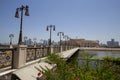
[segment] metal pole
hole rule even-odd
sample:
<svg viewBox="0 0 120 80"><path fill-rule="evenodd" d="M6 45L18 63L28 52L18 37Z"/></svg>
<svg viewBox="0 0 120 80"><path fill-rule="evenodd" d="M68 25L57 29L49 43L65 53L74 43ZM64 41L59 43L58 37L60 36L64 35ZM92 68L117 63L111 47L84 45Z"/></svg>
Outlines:
<svg viewBox="0 0 120 80"><path fill-rule="evenodd" d="M50 27L50 41L49 46L51 46L51 36L52 30L51 32L52 26L51 24Z"/></svg>
<svg viewBox="0 0 120 80"><path fill-rule="evenodd" d="M60 35L60 47L61 45L61 33Z"/></svg>
<svg viewBox="0 0 120 80"><path fill-rule="evenodd" d="M21 16L20 27L19 40L18 44L22 44L22 27L23 15L23 8L21 8Z"/></svg>
<svg viewBox="0 0 120 80"><path fill-rule="evenodd" d="M60 36L60 45L61 47L62 43L61 37L65 35L64 34L63 32L58 32L58 34L56 35Z"/></svg>
<svg viewBox="0 0 120 80"><path fill-rule="evenodd" d="M10 38L10 45L12 45L12 38Z"/></svg>

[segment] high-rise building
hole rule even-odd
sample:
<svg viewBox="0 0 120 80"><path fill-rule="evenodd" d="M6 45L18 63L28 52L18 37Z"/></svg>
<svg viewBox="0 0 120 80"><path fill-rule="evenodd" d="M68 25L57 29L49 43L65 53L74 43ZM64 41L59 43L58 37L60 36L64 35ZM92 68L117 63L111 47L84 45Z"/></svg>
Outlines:
<svg viewBox="0 0 120 80"><path fill-rule="evenodd" d="M32 39L28 38L30 39L24 40L24 43L27 45L33 45L33 43Z"/></svg>
<svg viewBox="0 0 120 80"><path fill-rule="evenodd" d="M107 46L110 47L119 47L119 42L114 40L115 39L111 39L111 41L107 41Z"/></svg>

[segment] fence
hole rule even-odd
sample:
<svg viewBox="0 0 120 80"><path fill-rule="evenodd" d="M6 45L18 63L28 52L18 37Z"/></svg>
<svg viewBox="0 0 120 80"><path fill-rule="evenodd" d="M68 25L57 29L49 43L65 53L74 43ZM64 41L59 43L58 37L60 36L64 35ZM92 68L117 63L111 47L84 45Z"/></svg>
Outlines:
<svg viewBox="0 0 120 80"><path fill-rule="evenodd" d="M14 52L15 49L0 49L0 69L3 68L10 66L13 64L13 60ZM12 67L11 66L11 68L12 68Z"/></svg>
<svg viewBox="0 0 120 80"><path fill-rule="evenodd" d="M13 63L13 61L14 51L17 49L12 49L6 48L8 49L0 49L0 72L4 72L4 70L11 70L9 69L14 67L12 67ZM11 73L8 73L8 74L1 76L0 75L0 80L11 80Z"/></svg>
<svg viewBox="0 0 120 80"><path fill-rule="evenodd" d="M48 47L41 47L37 48L27 48L26 62L27 62L38 59L39 58L41 58L47 55L47 53Z"/></svg>
<svg viewBox="0 0 120 80"><path fill-rule="evenodd" d="M16 65L18 66L19 65L23 65L19 67L25 66L24 65L24 62L27 63L31 61L33 61L40 58L44 57L51 53L52 50L52 53L58 53L62 51L60 50L64 51L68 48L64 47L61 48L60 46L46 47L47 46L41 47L29 47L25 46L21 47L19 46L16 48L8 48L0 49L0 80L11 80L11 73L16 69L14 69ZM8 71L7 73L4 71ZM15 66L13 66L14 64Z"/></svg>
<svg viewBox="0 0 120 80"><path fill-rule="evenodd" d="M26 54L26 62L29 62L40 58L44 57L49 54L49 48L51 47L47 47L45 46L43 47L27 47ZM13 49L7 48L3 48L5 49L0 49L0 69L7 67L10 67L10 65L12 69L12 66L11 66L13 63L13 57L15 53L16 55L15 50L18 48L15 49L11 48ZM53 52L51 53L57 53L61 52L61 47L59 46L54 46L53 48ZM65 51L67 49L66 46L63 46L62 49L62 51Z"/></svg>

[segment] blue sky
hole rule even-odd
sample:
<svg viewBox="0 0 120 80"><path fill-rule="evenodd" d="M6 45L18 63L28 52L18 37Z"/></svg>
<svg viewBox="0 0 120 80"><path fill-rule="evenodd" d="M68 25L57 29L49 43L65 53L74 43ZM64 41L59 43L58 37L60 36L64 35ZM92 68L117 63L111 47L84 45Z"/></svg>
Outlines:
<svg viewBox="0 0 120 80"><path fill-rule="evenodd" d="M37 38L37 41L40 41L40 39L48 39L49 37L49 33L50 32L46 31L46 26L51 24L56 26L56 31L52 32L53 33L52 37L55 41L59 40L59 37L57 36L57 32L63 32L67 35L72 38L84 38L90 40L98 40L103 43L105 43L112 38L113 38L118 41L120 41L120 0L11 0L0 0L0 25L0 43L9 43L9 34L14 34L14 37L13 42L16 43L18 42L18 38L20 27L20 17L19 19L14 17L16 9L16 8L21 7L21 5L29 5L30 15L29 17L25 16L23 16L23 36L27 36L29 38L34 39L32 38Z"/></svg>

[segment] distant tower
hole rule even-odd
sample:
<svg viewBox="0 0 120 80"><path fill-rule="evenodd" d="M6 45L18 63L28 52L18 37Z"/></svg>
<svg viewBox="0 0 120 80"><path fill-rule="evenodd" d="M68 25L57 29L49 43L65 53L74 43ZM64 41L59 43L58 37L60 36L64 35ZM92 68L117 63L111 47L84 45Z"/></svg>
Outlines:
<svg viewBox="0 0 120 80"><path fill-rule="evenodd" d="M24 44L27 45L27 36L25 36L24 39Z"/></svg>

